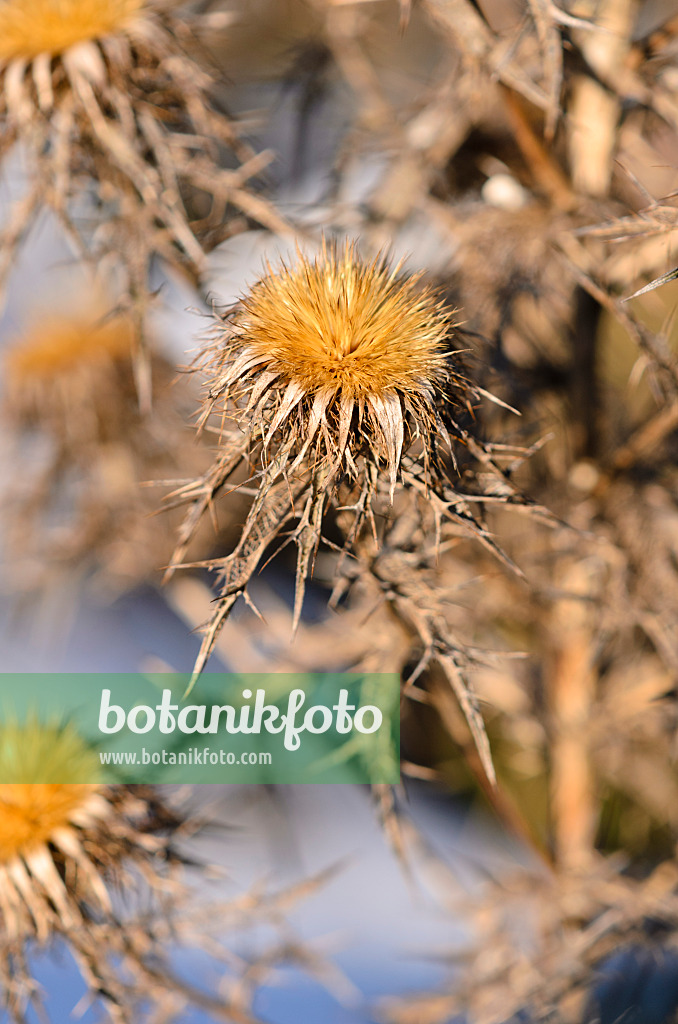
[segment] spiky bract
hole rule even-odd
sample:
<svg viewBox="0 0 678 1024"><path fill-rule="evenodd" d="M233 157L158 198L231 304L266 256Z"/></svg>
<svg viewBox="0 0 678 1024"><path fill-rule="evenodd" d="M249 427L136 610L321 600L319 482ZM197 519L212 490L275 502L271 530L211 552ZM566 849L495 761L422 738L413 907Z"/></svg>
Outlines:
<svg viewBox="0 0 678 1024"><path fill-rule="evenodd" d="M31 60L42 53L59 54L76 44L84 41L101 38L127 26L143 4L143 0L1 0L0 5L0 62L17 58Z"/></svg>
<svg viewBox="0 0 678 1024"><path fill-rule="evenodd" d="M239 430L220 430L220 449L212 470L201 479L177 492L173 500L191 502L174 561L179 564L196 525L235 470L245 461L252 467L259 488L237 547L228 558L209 564L221 574L221 599L206 636L196 668L198 673L209 655L219 629L238 596L242 595L265 549L290 519L299 518L293 536L298 552L294 624L298 623L305 586L320 539L323 516L329 501L354 505L355 521L346 541L350 549L380 494L385 508L392 501L404 452L411 448L429 480L432 463L454 463L450 435L461 437L455 413L475 392L464 378L452 345L452 314L435 292L382 257L365 261L352 243L340 248L328 244L314 261L299 254L296 265L270 269L233 310L219 320L215 339L200 361L210 375L202 424L216 408L237 422Z"/></svg>

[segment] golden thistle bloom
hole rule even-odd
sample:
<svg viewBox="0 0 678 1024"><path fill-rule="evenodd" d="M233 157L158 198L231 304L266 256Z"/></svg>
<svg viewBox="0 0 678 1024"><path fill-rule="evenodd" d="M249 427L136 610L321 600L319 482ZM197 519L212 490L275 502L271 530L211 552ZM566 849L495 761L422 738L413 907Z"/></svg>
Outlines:
<svg viewBox="0 0 678 1024"><path fill-rule="evenodd" d="M257 890L215 907L213 891L208 903L180 877L185 860L177 845L195 834L199 823L165 801L155 786L82 784L82 778L97 779L99 758L70 725L41 723L35 715L22 722L5 718L0 724L0 896L0 1015L14 1024L47 1019L40 986L33 974L36 948L65 945L80 970L91 1004L113 1024L134 1024L142 1020L185 1021L195 1008L211 1020L242 1024L255 1024L256 1019L239 990L232 1000L226 993L226 980L232 983L234 956L224 944L224 930L236 921L238 930L264 923L282 932L281 917L306 886L296 886L277 895ZM197 948L210 951L209 973L215 975L215 982L194 984L173 966L178 950ZM285 945L276 937L277 947L262 952L263 976L267 977ZM256 965L249 963L244 973L248 992ZM200 862L191 857L194 883Z"/></svg>
<svg viewBox="0 0 678 1024"><path fill-rule="evenodd" d="M95 780L99 774L98 759L70 726L42 725L33 717L25 725L8 718L0 726L0 778L4 780L0 788L0 876L15 858L30 859L64 829L87 816L86 805L99 806L97 802L89 799L97 789L96 785L81 784L83 776ZM60 780L50 783L33 781L48 777Z"/></svg>
<svg viewBox="0 0 678 1024"><path fill-rule="evenodd" d="M94 787L80 783L84 777L96 780L99 774L98 761L70 726L40 726L35 719L23 726L10 719L4 721L0 730L0 779L5 780L0 788L0 874L14 858L29 858L80 817L88 803ZM60 780L52 783L38 783L33 780L46 777Z"/></svg>
<svg viewBox="0 0 678 1024"><path fill-rule="evenodd" d="M70 725L42 724L33 716L22 723L6 718L0 726L0 779L7 780L0 787L0 997L13 1019L23 1020L27 1004L39 1001L26 954L33 942L44 944L59 936L68 943L92 992L116 1005L117 1019L126 1020L122 1008L134 987L121 973L114 959L119 955L139 976L152 941L147 931L143 950L134 934L116 914L111 888L142 874L150 888L158 891L167 886L164 867L177 860L168 834L182 824L151 788L81 784L83 778L97 779L98 759ZM34 783L26 780L51 778L59 781ZM148 993L152 970L149 966L145 980Z"/></svg>
<svg viewBox="0 0 678 1024"><path fill-rule="evenodd" d="M320 540L324 513L329 503L354 508L354 521L345 538L350 549L378 505L385 512L393 499L407 451L425 488L455 469L451 437L465 438L458 415L478 393L462 375L460 360L453 347L452 313L433 290L380 257L372 261L363 260L352 243L341 249L328 245L314 262L300 255L295 266L268 271L235 308L219 319L215 339L199 361L209 374L202 425L215 410L235 421L237 429L221 429L217 460L205 476L171 495L171 502L191 502L173 564L180 564L195 527L234 473L244 464L250 466L258 489L236 549L226 558L205 563L219 572L220 596L196 665L194 680L209 656L220 627L238 597L242 595L266 548L295 517L298 521L292 535L298 549L294 628L299 621L305 586Z"/></svg>
<svg viewBox="0 0 678 1024"><path fill-rule="evenodd" d="M145 415L139 409L133 357L134 328L128 316L103 317L100 307L73 317L44 314L26 336L14 343L6 353L1 413L20 473L14 474L3 507L2 525L11 574L18 588L27 590L63 580L60 574L96 571L108 586L123 587L149 576L168 561L172 549L171 530L150 518L155 502L151 492L141 487L146 481L183 474L200 457L186 428L180 389L171 386L175 371L160 355L151 355L153 404ZM35 458L35 439L41 442L43 455Z"/></svg>
<svg viewBox="0 0 678 1024"><path fill-rule="evenodd" d="M4 160L21 143L29 172L26 194L14 204L1 235L0 285L13 265L13 256L37 210L46 202L95 263L108 254L125 272L125 293L138 303L141 317L148 294L149 261L156 253L197 277L203 265L204 249L222 236L227 205L278 230L282 223L265 200L248 193L245 182L267 164L266 154L255 158L215 99L215 79L196 55L192 20L174 15L166 4L152 0L0 0L0 151ZM77 194L98 204L93 216L75 216L72 200ZM237 170L221 167L224 146L234 154ZM101 230L95 228L102 205Z"/></svg>
<svg viewBox="0 0 678 1024"><path fill-rule="evenodd" d="M0 10L0 60L5 61L18 58L33 59L44 53L60 54L75 44L108 35L126 26L142 5L143 0L112 0L108 3L103 3L99 0L3 0Z"/></svg>
<svg viewBox="0 0 678 1024"><path fill-rule="evenodd" d="M446 378L449 313L428 289L418 290L418 278L403 278L382 259L364 264L349 245L341 254L331 249L312 265L302 259L295 269L284 267L279 275L269 272L243 301L243 314L237 318L236 337L222 348L217 358L218 374L209 395L224 394L235 385L237 393L248 393L250 410L254 391L258 415L265 407L271 416L264 443L297 414L298 418L289 439L303 441L307 448L319 436L323 457L337 468L343 463L349 470L353 452L366 443L387 460L393 490L407 423L416 430L427 429L434 423L434 391ZM330 436L321 427L332 427Z"/></svg>
<svg viewBox="0 0 678 1024"><path fill-rule="evenodd" d="M126 318L119 317L109 320L97 317L94 313L88 317L54 319L48 327L36 329L35 333L9 350L6 359L6 370L10 394L20 395L24 389L42 388L49 382L49 392L59 387L59 380L85 367L90 368L130 358L134 341L131 322ZM40 396L41 400L49 400L48 388Z"/></svg>

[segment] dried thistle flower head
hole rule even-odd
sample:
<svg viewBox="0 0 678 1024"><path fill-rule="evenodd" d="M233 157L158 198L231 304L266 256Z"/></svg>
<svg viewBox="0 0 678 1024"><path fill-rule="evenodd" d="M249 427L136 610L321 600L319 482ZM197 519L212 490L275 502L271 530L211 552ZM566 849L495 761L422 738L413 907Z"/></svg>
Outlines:
<svg viewBox="0 0 678 1024"><path fill-rule="evenodd" d="M406 431L428 433L435 424L435 394L448 378L450 313L429 289L418 287L418 277L404 277L381 257L368 264L349 243L342 252L330 247L312 264L302 257L296 267L268 273L243 300L243 312L236 317L234 338L222 348L214 363L217 373L210 393L248 395L248 412L270 416L263 438L265 445L278 429L288 434L286 442L305 450L315 444L316 456L329 462L328 472L351 468L366 443L377 461L382 454L388 465L393 491Z"/></svg>
<svg viewBox="0 0 678 1024"><path fill-rule="evenodd" d="M134 934L116 914L111 887L143 875L146 885L159 892L167 886L165 866L177 860L169 833L183 824L151 788L68 783L67 779L97 778L99 759L70 725L42 723L34 715L21 722L6 717L0 728L0 778L12 780L0 786L0 985L3 1003L13 1019L22 1020L27 1005L38 1000L27 955L33 943L45 944L60 936L70 947L92 992L118 1004L118 1020L129 1019L123 1015L125 984L113 959L120 954L138 969L145 960ZM59 782L26 783L26 779L52 777Z"/></svg>
<svg viewBox="0 0 678 1024"><path fill-rule="evenodd" d="M238 597L246 594L247 585L267 547L294 518L299 520L291 536L298 547L294 628L299 621L305 586L321 537L323 517L328 505L353 507L355 516L346 536L346 547L351 550L367 519L374 523L375 508L389 509L407 451L416 462L425 488L439 475L454 471L453 437L465 437L458 416L477 393L461 372L460 358L453 348L453 315L434 291L383 258L364 260L351 242L340 248L328 244L314 261L299 254L297 265L268 271L235 308L217 322L216 337L199 362L210 374L201 422L204 426L215 409L222 413L218 453L212 469L202 478L174 493L170 501L191 503L173 563L178 564L198 523L239 466L249 465L258 489L238 544L230 556L207 564L220 574L220 597L196 664L194 679L210 654L219 629ZM235 429L223 428L224 415L235 421Z"/></svg>
<svg viewBox="0 0 678 1024"><path fill-rule="evenodd" d="M25 402L29 392L41 390L40 402L48 401L59 381L82 369L88 373L96 373L96 368L114 362L128 360L132 352L134 341L131 321L126 317L104 318L93 309L89 316L82 313L75 317L54 318L48 327L39 327L23 341L10 347L6 357L6 369L9 392L20 402Z"/></svg>
<svg viewBox="0 0 678 1024"><path fill-rule="evenodd" d="M121 294L137 306L138 331L143 337L142 318L150 295L148 275L151 258L157 254L196 277L202 270L205 247L221 238L227 205L280 229L282 223L263 198L254 198L247 190L246 181L267 163L267 156L254 157L215 98L215 78L198 55L191 17L174 14L167 3L137 0L0 0L0 150L5 161L18 143L25 154L28 178L25 195L14 204L1 235L0 285L14 265L14 255L39 208L50 205L84 254L98 265L103 257L122 270ZM92 217L76 217L72 201L76 196L93 198ZM238 166L237 177L220 163L227 148Z"/></svg>
<svg viewBox="0 0 678 1024"><path fill-rule="evenodd" d="M212 868L209 900L181 877L188 860L178 845L198 831L199 822L187 814L186 799L170 804L155 786L81 784L82 778L97 779L100 760L71 724L44 723L30 713L23 722L5 715L0 725L0 780L10 780L0 786L0 1015L14 1024L23 1024L30 1019L50 1020L41 987L34 976L35 953L41 948L64 944L78 966L97 1018L127 1024L150 1018L179 1024L196 1011L212 1020L254 1024L256 1018L250 1006L258 983L266 980L282 959L298 956L276 933L286 934L283 918L289 907L323 880L303 882L276 894L262 891L260 887L214 906L215 872ZM270 949L261 950L261 965L236 958L223 941L225 929L259 928L263 922L276 934ZM209 969L199 984L187 980L185 970L176 971L177 951L198 949L209 956ZM193 851L189 861L194 874L204 868ZM227 992L236 980L237 990L232 997ZM62 1005L57 1020L65 1019Z"/></svg>
<svg viewBox="0 0 678 1024"><path fill-rule="evenodd" d="M98 778L98 761L71 726L41 725L34 719L24 726L9 718L4 721L0 730L0 778L6 781L0 786L0 864L6 865L16 858L24 858L54 841L54 836L82 818L95 787L65 780L80 780L84 777ZM37 783L29 780L50 777L60 781L52 783Z"/></svg>
<svg viewBox="0 0 678 1024"><path fill-rule="evenodd" d="M108 4L98 0L4 0L0 9L0 60L24 59L31 60L44 53L59 54L78 43L100 38L127 26L143 4L143 0L112 0Z"/></svg>
<svg viewBox="0 0 678 1024"><path fill-rule="evenodd" d="M149 413L139 411L133 354L134 329L129 316L104 316L102 306L68 316L45 313L7 352L1 412L12 456L22 472L11 474L3 507L2 526L10 576L19 590L29 591L63 580L63 573L82 575L94 570L105 585L117 589L140 581L167 563L172 548L171 531L150 517L155 505L152 493L141 486L149 480L176 476L179 466L184 474L200 457L184 424L181 391L171 386L175 371L160 355L151 355L154 405Z"/></svg>

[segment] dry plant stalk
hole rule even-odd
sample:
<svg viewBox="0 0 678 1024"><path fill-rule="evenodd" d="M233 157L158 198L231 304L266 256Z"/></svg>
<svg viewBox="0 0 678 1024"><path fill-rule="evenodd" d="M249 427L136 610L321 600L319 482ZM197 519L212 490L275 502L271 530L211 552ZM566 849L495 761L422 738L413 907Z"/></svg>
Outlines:
<svg viewBox="0 0 678 1024"><path fill-rule="evenodd" d="M569 109L569 144L573 183L578 191L597 196L605 196L609 193L621 106L621 98L603 82L619 77L628 58L636 5L629 0L604 0L596 11L596 21L599 31L580 34L578 41L590 74L576 76L572 83L573 94Z"/></svg>
<svg viewBox="0 0 678 1024"><path fill-rule="evenodd" d="M55 211L82 256L97 263L105 256L122 269L121 302L132 305L142 332L144 307L150 299L148 277L150 259L157 255L198 277L204 264L204 242L213 243L222 237L228 207L278 230L284 222L267 202L247 189L247 182L269 162L266 154L256 156L240 139L231 118L220 108L215 95L215 76L200 58L191 17L178 15L168 3L139 0L70 0L57 4L50 0L4 0L0 6L0 158L5 162L18 147L29 164L28 189L12 208L0 239L0 285L6 280L20 244L40 207L46 203ZM75 211L74 198L90 195L97 209L86 219ZM236 166L231 170L222 167L225 149ZM191 205L202 210L198 218L190 213ZM101 227L93 233L88 225L92 220Z"/></svg>
<svg viewBox="0 0 678 1024"><path fill-rule="evenodd" d="M139 411L133 361L134 329L129 316L104 316L103 305L71 315L44 314L27 335L14 343L7 352L1 414L13 456L24 469L9 481L3 509L4 548L14 591L27 592L63 581L65 575L96 573L101 584L113 590L144 580L168 562L172 547L171 530L151 517L156 505L151 491L142 487L147 481L193 471L200 454L185 426L182 393L171 385L175 372L162 356L152 354L154 408L147 415Z"/></svg>

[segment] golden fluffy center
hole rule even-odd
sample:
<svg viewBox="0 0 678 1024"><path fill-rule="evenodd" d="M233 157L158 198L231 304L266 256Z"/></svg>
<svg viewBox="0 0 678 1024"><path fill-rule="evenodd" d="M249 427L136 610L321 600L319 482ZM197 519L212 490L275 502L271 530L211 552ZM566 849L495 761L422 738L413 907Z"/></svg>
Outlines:
<svg viewBox="0 0 678 1024"><path fill-rule="evenodd" d="M440 373L445 361L447 318L436 296L428 289L419 290L416 279L399 277L382 262L364 263L349 245L343 253L331 251L312 264L303 259L296 268L284 268L279 274L270 274L256 285L244 303L246 311L242 323L248 349L282 377L297 382L308 391L341 390L357 397L398 392L415 392Z"/></svg>
<svg viewBox="0 0 678 1024"><path fill-rule="evenodd" d="M144 4L144 0L0 0L0 62L20 58L30 60L44 53L56 55L81 42L98 39L125 28Z"/></svg>
<svg viewBox="0 0 678 1024"><path fill-rule="evenodd" d="M37 847L48 842L55 831L69 825L73 814L84 805L92 791L92 786L82 784L0 784L0 862L4 863Z"/></svg>

